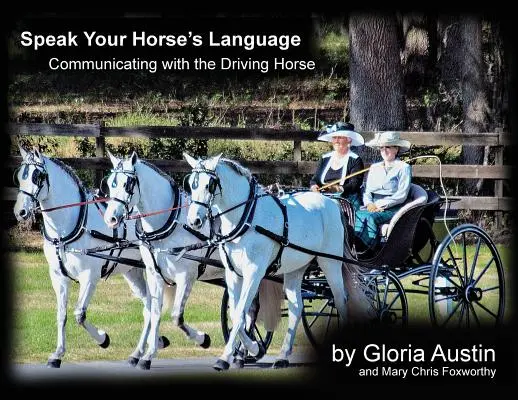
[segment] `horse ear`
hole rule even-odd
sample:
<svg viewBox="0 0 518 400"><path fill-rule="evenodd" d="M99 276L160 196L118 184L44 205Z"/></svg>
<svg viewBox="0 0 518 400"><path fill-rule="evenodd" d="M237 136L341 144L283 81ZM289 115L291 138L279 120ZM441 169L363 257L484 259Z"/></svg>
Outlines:
<svg viewBox="0 0 518 400"><path fill-rule="evenodd" d="M33 153L36 157L37 158L41 160L42 159L42 155L40 151L39 146L38 147L34 146L33 147Z"/></svg>
<svg viewBox="0 0 518 400"><path fill-rule="evenodd" d="M183 156L188 163L191 167L191 168L195 168L197 164L197 160L196 160L188 154L185 152L183 152Z"/></svg>
<svg viewBox="0 0 518 400"><path fill-rule="evenodd" d="M215 170L216 167L222 155L222 153L220 153L220 154L206 161L205 164L206 168L210 170Z"/></svg>
<svg viewBox="0 0 518 400"><path fill-rule="evenodd" d="M118 158L111 154L111 152L107 150L107 153L109 157L111 162L112 162L113 167L116 167L119 163L119 162Z"/></svg>
<svg viewBox="0 0 518 400"><path fill-rule="evenodd" d="M138 159L137 153L134 151L133 151L130 157L131 163L133 167L136 163Z"/></svg>
<svg viewBox="0 0 518 400"><path fill-rule="evenodd" d="M18 145L20 153L20 154L24 160L25 160L28 154L28 151L23 148L19 143Z"/></svg>

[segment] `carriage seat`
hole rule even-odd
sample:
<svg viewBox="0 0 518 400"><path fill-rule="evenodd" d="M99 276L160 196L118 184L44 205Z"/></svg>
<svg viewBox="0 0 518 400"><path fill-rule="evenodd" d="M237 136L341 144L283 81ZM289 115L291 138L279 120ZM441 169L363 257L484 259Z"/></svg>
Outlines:
<svg viewBox="0 0 518 400"><path fill-rule="evenodd" d="M381 226L381 240L386 241L390 234L393 228L399 219L408 211L418 206L426 204L428 200L428 195L425 189L420 186L416 184L411 183L407 203L395 213L390 222Z"/></svg>

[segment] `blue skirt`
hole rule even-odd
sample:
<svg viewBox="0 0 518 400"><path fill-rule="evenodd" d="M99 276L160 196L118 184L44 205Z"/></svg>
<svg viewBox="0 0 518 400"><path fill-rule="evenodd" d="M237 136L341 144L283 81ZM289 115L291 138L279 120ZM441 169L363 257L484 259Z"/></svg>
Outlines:
<svg viewBox="0 0 518 400"><path fill-rule="evenodd" d="M365 246L371 250L375 248L380 238L380 226L389 222L394 215L403 205L392 207L389 209L379 212L370 212L367 210L357 210L356 214L354 231L357 237L362 241Z"/></svg>

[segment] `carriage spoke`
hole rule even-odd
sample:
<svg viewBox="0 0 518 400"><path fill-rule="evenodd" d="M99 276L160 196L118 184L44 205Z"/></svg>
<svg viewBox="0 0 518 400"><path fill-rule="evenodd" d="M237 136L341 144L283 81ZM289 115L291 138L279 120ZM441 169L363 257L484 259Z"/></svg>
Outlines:
<svg viewBox="0 0 518 400"><path fill-rule="evenodd" d="M449 276L445 275L439 275L444 278L454 285L458 290L462 290L462 288L452 280L451 280Z"/></svg>
<svg viewBox="0 0 518 400"><path fill-rule="evenodd" d="M317 313L306 313L306 315L314 315L314 317L310 323L308 324L310 329L312 327L318 318L318 316L322 314L324 309L328 306L329 302L329 300L327 300Z"/></svg>
<svg viewBox="0 0 518 400"><path fill-rule="evenodd" d="M387 308L387 309L391 310L393 305L394 305L394 304L400 297L399 293L398 293ZM394 309L392 310L396 310L398 309Z"/></svg>
<svg viewBox="0 0 518 400"><path fill-rule="evenodd" d="M466 237L465 232L462 233L463 243L463 263L464 273L465 283L467 283L467 277L468 273L467 268L467 263L466 244Z"/></svg>
<svg viewBox="0 0 518 400"><path fill-rule="evenodd" d="M462 306L459 319L458 321L458 325L456 326L460 327L461 325L464 314L464 313L466 306L464 302L461 302Z"/></svg>
<svg viewBox="0 0 518 400"><path fill-rule="evenodd" d="M500 287L499 286L496 286L488 288L484 289L481 289L482 292L485 292L495 290L500 290Z"/></svg>
<svg viewBox="0 0 518 400"><path fill-rule="evenodd" d="M457 294L454 295L441 297L440 299L437 299L433 301L436 303L446 300L449 300L457 298Z"/></svg>
<svg viewBox="0 0 518 400"><path fill-rule="evenodd" d="M477 301L473 302L475 303L484 310L496 319L498 319L498 316L491 311L486 307L479 302Z"/></svg>
<svg viewBox="0 0 518 400"><path fill-rule="evenodd" d="M472 304L473 303L469 303L469 306L472 311L474 318L479 328L480 326L481 328L481 324L478 318L475 310Z"/></svg>
<svg viewBox="0 0 518 400"><path fill-rule="evenodd" d="M459 278L460 282L461 280L461 285L464 285L465 283L463 279L462 278L462 274L461 274L457 264L456 259L449 245L448 244L447 249L451 257L449 260L451 259L458 274Z"/></svg>
<svg viewBox="0 0 518 400"><path fill-rule="evenodd" d="M448 318L442 323L442 326L445 326L451 318L455 313L456 311L462 303L460 301L455 307L453 311L449 314Z"/></svg>
<svg viewBox="0 0 518 400"><path fill-rule="evenodd" d="M479 252L481 244L481 239L479 236L478 239L475 251L471 269L470 274L469 281L467 282L471 282L473 278L474 273L476 264L478 259Z"/></svg>
<svg viewBox="0 0 518 400"><path fill-rule="evenodd" d="M486 271L494 260L494 258L495 260L494 255L489 262L486 265L475 281L473 285L474 286L476 285L481 278L482 276Z"/></svg>

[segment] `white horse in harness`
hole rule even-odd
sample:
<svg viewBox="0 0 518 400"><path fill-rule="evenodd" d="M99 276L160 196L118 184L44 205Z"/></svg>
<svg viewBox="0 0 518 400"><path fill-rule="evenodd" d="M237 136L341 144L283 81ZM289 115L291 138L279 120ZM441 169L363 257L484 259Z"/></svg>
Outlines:
<svg viewBox="0 0 518 400"><path fill-rule="evenodd" d="M341 258L352 259L348 246L344 245L344 233L339 206L333 200L318 193L304 192L288 196L280 200L266 193L256 182L249 171L234 161L220 158L221 155L204 160L197 160L185 153L184 157L193 169L188 181L191 191L191 203L187 217L188 224L195 229L201 229L208 217L212 219L212 208L217 211L221 220L221 235L215 243L219 245L220 255L225 264L225 277L229 293L229 300L234 303L233 328L223 354L213 366L218 370L228 369L238 335L251 354L260 354L264 351L257 342L249 338L244 330L245 316L263 278L271 265L278 274L283 274L285 292L288 302L289 326L280 353L272 367L277 368L288 366L303 305L301 293L301 284L306 267L315 256L330 285L339 314L341 327L345 326L347 292L345 288ZM313 255L299 250L303 248L311 250Z"/></svg>
<svg viewBox="0 0 518 400"><path fill-rule="evenodd" d="M92 325L87 319L87 309L99 279L122 272L134 295L144 302L144 320L150 311L146 306L146 285L143 268L134 266L142 262L138 248L118 248L117 243L135 239L133 222L120 227L116 230L107 229L101 214L102 210L98 203L93 204L94 195L86 190L72 169L56 159L46 157L36 149L31 152L20 147L20 153L23 160L14 177L19 190L14 208L14 213L18 221L27 220L38 206L43 215L44 253L48 263L51 282L57 298L57 347L48 360L48 367L59 368L66 350L65 329L70 281L78 281L80 286L78 300L74 312L76 320L102 348L107 348L110 343L110 338L106 332ZM87 249L106 247L108 250L87 254ZM165 347L170 343L166 337L160 337L160 346ZM121 252L130 265L122 264Z"/></svg>
<svg viewBox="0 0 518 400"><path fill-rule="evenodd" d="M208 281L218 278L223 278L223 268L207 265L200 271L200 258L209 258L210 254L200 246L187 254L181 251L187 246L196 247L208 239L209 229L200 233L187 226L187 213L185 209L190 202L190 198L176 184L172 178L148 162L139 159L134 151L128 159L118 158L109 153L113 168L105 181L110 199L103 219L109 227L117 227L134 209L140 214L137 226L137 235L140 239L140 250L146 266L146 274L148 289L148 306L151 310L150 319L150 331L146 350L144 355L145 342L141 340L134 355L135 359L141 358L138 364L141 369L150 369L152 358L156 355L158 335L165 285L172 287L175 283L176 293L171 315L173 323L183 331L188 338L205 348L210 346L210 336L187 325L184 320L184 309L186 302L196 280ZM270 296L259 296L260 308L258 318L264 321L267 330L273 330L280 318L280 305L283 298L282 290L265 288L264 293ZM275 282L269 282L270 286L281 286ZM181 252L186 258L179 258ZM143 325L147 328L147 320ZM215 259L220 260L216 253Z"/></svg>

